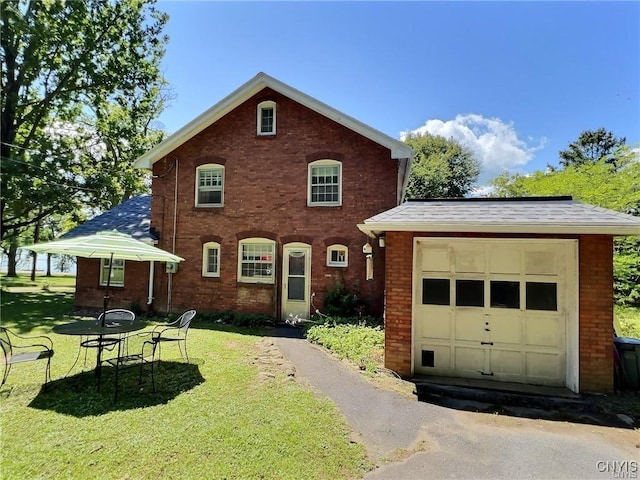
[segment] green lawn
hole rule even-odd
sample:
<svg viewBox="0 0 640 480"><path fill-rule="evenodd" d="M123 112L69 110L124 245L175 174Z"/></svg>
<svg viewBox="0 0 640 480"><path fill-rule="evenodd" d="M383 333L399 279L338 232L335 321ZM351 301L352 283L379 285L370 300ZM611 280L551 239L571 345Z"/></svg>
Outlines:
<svg viewBox="0 0 640 480"><path fill-rule="evenodd" d="M257 364L259 332L239 331L195 321L189 333L190 364L182 363L175 345L163 348L156 393L151 392L148 371L139 387L137 368L125 372L121 379L120 399L113 402L113 372L105 368L102 391L97 393L91 368L96 359L90 354L84 366L84 355L67 378L62 378L71 366L78 351L78 338L52 334L50 327L73 319L65 315L72 307L73 295L53 292L19 293L2 291L2 324L24 334L48 334L54 342L55 352L52 363L52 382L47 391L41 391L45 362L35 362L14 366L6 384L0 389L1 477L9 479L52 478L154 479L158 478L267 479L338 479L361 478L370 467L363 445L350 442L350 429L334 405L329 400L317 398L312 392L273 367L270 375L259 375L266 367Z"/></svg>
<svg viewBox="0 0 640 480"><path fill-rule="evenodd" d="M615 306L615 315L622 329L622 336L626 337L639 338L640 340L640 308L634 307L627 307Z"/></svg>

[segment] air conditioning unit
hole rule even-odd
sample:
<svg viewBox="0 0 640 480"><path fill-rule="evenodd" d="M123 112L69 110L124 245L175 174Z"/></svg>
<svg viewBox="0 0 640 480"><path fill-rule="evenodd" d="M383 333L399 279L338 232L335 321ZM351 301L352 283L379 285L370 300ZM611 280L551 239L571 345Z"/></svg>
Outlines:
<svg viewBox="0 0 640 480"><path fill-rule="evenodd" d="M178 269L178 263L176 262L167 262L166 265L166 273L177 273Z"/></svg>

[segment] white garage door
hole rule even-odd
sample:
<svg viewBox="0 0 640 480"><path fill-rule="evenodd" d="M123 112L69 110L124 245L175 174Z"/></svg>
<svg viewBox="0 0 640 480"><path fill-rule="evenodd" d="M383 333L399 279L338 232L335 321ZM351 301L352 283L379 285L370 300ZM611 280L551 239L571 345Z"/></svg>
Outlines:
<svg viewBox="0 0 640 480"><path fill-rule="evenodd" d="M570 240L434 239L416 239L414 275L414 373L421 374L455 376L546 385L563 386L567 384L567 352L574 340L567 324L568 306L575 306L576 252L575 242Z"/></svg>

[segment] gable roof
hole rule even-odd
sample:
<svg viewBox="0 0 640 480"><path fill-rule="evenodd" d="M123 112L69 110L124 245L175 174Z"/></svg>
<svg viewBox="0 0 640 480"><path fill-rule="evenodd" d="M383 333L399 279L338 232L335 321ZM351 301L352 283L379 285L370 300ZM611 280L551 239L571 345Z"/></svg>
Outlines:
<svg viewBox="0 0 640 480"><path fill-rule="evenodd" d="M301 92L266 74L261 72L253 78L181 128L158 145L141 156L133 163L136 167L150 169L153 164L221 118L257 93L267 87L348 128L377 143L390 149L392 159L409 159L412 155L412 150L408 145L385 134Z"/></svg>
<svg viewBox="0 0 640 480"><path fill-rule="evenodd" d="M85 222L61 236L61 238L69 238L90 235L103 231L107 231L116 230L121 233L127 234L138 240L151 244L155 243L158 239L157 235L150 231L151 195L139 195L131 198L119 205Z"/></svg>
<svg viewBox="0 0 640 480"><path fill-rule="evenodd" d="M640 218L575 201L570 197L527 197L523 198L471 198L449 199L429 199L407 202L365 220L358 228L372 237L387 231L442 232L530 233L549 234L587 234L640 235Z"/></svg>

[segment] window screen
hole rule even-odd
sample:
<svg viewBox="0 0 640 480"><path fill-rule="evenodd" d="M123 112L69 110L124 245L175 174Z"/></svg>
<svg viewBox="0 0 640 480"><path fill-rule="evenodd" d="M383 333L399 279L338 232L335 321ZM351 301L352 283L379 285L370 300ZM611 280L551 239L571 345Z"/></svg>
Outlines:
<svg viewBox="0 0 640 480"><path fill-rule="evenodd" d="M536 310L557 311L557 283L530 282L526 282L526 310Z"/></svg>
<svg viewBox="0 0 640 480"><path fill-rule="evenodd" d="M456 306L484 307L484 280L456 280Z"/></svg>
<svg viewBox="0 0 640 480"><path fill-rule="evenodd" d="M516 281L490 281L490 290L491 308L503 308L520 309L520 283Z"/></svg>
<svg viewBox="0 0 640 480"><path fill-rule="evenodd" d="M422 304L429 305L450 305L450 291L449 287L450 283L450 279L423 279L422 284Z"/></svg>

